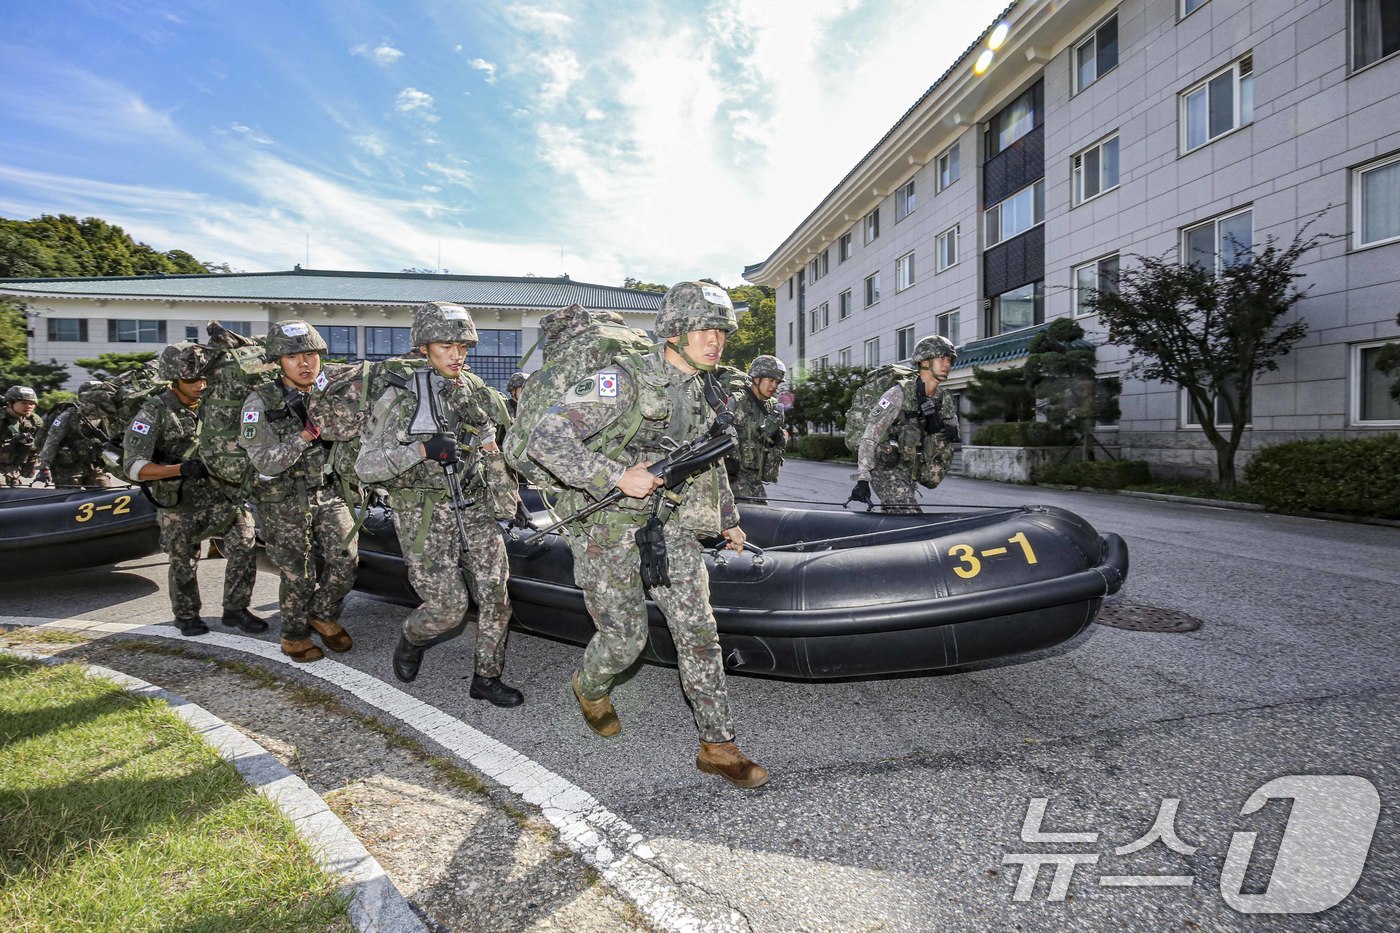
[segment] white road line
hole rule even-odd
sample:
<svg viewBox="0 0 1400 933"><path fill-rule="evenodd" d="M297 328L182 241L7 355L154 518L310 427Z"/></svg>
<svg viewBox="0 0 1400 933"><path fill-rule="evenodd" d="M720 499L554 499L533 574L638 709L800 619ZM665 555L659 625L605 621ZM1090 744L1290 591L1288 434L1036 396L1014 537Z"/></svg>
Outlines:
<svg viewBox="0 0 1400 933"><path fill-rule="evenodd" d="M559 833L561 841L601 874L606 881L632 901L651 925L664 930L691 932L745 928L739 912L709 904L703 919L679 892L677 884L652 861L654 851L632 825L607 809L593 795L519 752L438 709L366 673L327 658L307 664L297 664L282 653L277 645L219 632L192 638L177 635L171 626L107 622L78 618L54 620L35 626L81 632L98 638L120 633L157 637L194 645L206 644L254 655L295 669L339 688L414 729L538 808Z"/></svg>
<svg viewBox="0 0 1400 933"><path fill-rule="evenodd" d="M347 912L356 930L368 933L426 933L426 928L376 860L322 798L262 746L205 709L179 695L122 672L95 665L84 665L87 675L108 680L135 695L161 700L203 740L234 766L249 785L276 805L293 823L298 834L309 845L324 871L343 879L352 899ZM0 649L0 652L54 664L62 659L15 649Z"/></svg>

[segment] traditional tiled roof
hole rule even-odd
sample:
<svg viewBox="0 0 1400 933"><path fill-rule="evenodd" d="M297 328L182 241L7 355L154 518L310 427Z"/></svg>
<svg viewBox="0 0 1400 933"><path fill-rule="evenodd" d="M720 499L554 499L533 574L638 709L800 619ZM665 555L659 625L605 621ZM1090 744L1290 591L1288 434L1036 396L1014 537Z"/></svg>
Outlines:
<svg viewBox="0 0 1400 933"><path fill-rule="evenodd" d="M663 295L619 287L575 282L567 278L476 276L417 273L385 273L297 269L285 272L69 278L0 279L0 295L34 298L152 299L194 301L301 302L337 304L415 304L427 301L451 301L475 307L559 308L576 302L586 307L655 313Z"/></svg>
<svg viewBox="0 0 1400 933"><path fill-rule="evenodd" d="M975 367L986 367L994 364L1014 361L1029 356L1029 346L1035 336L1044 331L1050 326L1049 322L968 343L961 347L954 368L960 370ZM1078 339L1069 345L1076 349L1093 349L1094 345L1086 340Z"/></svg>

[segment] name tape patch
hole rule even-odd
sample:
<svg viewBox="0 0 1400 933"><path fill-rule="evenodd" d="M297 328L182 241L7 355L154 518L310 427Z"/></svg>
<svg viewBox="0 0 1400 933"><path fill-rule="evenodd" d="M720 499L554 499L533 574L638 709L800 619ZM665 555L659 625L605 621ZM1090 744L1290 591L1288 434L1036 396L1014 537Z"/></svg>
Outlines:
<svg viewBox="0 0 1400 933"><path fill-rule="evenodd" d="M467 311L464 307L456 305L441 306L441 311L443 319L448 320L469 320L469 316Z"/></svg>
<svg viewBox="0 0 1400 933"><path fill-rule="evenodd" d="M290 337L305 336L309 333L309 326L303 322L291 322L280 325L282 335Z"/></svg>
<svg viewBox="0 0 1400 933"><path fill-rule="evenodd" d="M134 420L129 428L132 432L143 435L148 435L151 429L151 426L139 420Z"/></svg>
<svg viewBox="0 0 1400 933"><path fill-rule="evenodd" d="M707 301L727 307L732 307L730 299L727 293L721 289L711 285L706 284L702 286L702 294Z"/></svg>

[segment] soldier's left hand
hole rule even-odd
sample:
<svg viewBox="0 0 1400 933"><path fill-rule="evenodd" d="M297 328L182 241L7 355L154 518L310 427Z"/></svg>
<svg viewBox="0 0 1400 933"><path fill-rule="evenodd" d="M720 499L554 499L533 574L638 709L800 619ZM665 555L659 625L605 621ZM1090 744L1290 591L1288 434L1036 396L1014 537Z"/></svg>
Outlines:
<svg viewBox="0 0 1400 933"><path fill-rule="evenodd" d="M957 427L950 425L945 425L940 432L942 439L947 443L952 444L960 442L960 433Z"/></svg>
<svg viewBox="0 0 1400 933"><path fill-rule="evenodd" d="M50 486L54 485L51 471L47 467L37 471L33 482L42 483Z"/></svg>
<svg viewBox="0 0 1400 933"><path fill-rule="evenodd" d="M723 530L722 535L728 543L726 547L742 554L746 540L746 534L738 525L731 528Z"/></svg>

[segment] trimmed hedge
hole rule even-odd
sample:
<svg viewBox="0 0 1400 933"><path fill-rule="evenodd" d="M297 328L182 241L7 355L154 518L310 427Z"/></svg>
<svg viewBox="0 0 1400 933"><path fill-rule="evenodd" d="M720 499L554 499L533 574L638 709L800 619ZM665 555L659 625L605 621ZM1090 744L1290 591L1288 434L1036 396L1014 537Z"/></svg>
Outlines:
<svg viewBox="0 0 1400 933"><path fill-rule="evenodd" d="M796 457L812 460L821 461L852 456L846 447L844 435L809 434L796 438L792 446L792 454Z"/></svg>
<svg viewBox="0 0 1400 933"><path fill-rule="evenodd" d="M1033 482L1057 485L1081 486L1105 489L1121 489L1150 482L1149 468L1147 461L1099 460L1050 465L1035 472Z"/></svg>
<svg viewBox="0 0 1400 933"><path fill-rule="evenodd" d="M1400 519L1400 434L1389 434L1363 439L1315 439L1282 443L1261 448L1245 467L1245 477L1256 499L1268 508L1281 511L1316 511Z"/></svg>
<svg viewBox="0 0 1400 933"><path fill-rule="evenodd" d="M1044 422L1028 421L990 423L978 428L973 437L972 444L979 446L1033 447L1050 446L1072 446L1075 442L1075 437Z"/></svg>

